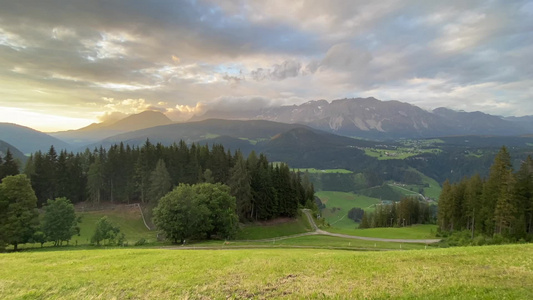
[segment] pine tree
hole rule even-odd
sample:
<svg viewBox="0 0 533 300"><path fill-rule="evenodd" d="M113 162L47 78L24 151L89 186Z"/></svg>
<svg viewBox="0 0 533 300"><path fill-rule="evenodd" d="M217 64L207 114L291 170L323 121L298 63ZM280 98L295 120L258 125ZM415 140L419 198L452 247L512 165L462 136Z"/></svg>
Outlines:
<svg viewBox="0 0 533 300"><path fill-rule="evenodd" d="M517 201L519 214L518 216L519 220L522 224L523 228L517 228L518 238L523 237L524 234L533 234L533 158L529 155L526 160L522 163L520 168L516 175L516 182L514 192Z"/></svg>
<svg viewBox="0 0 533 300"><path fill-rule="evenodd" d="M509 169L507 173L503 174L502 181L502 185L498 196L494 213L495 233L502 234L506 236L510 235L516 224L517 218L516 220L517 209L516 204L514 200L513 189L515 184L515 180L512 173Z"/></svg>
<svg viewBox="0 0 533 300"><path fill-rule="evenodd" d="M443 184L441 193L439 198L438 205L438 222L440 230L445 231L450 231L452 222L453 202L453 193L452 186L447 179Z"/></svg>
<svg viewBox="0 0 533 300"><path fill-rule="evenodd" d="M498 198L505 192L504 190L507 186L504 187L505 179L510 171L512 171L511 159L506 147L502 147L498 154L496 156L490 170L489 176L483 188L483 206L481 214L482 221L481 225L483 226L482 231L488 235L492 235L496 230L494 214Z"/></svg>
<svg viewBox="0 0 533 300"><path fill-rule="evenodd" d="M95 203L100 203L102 198L102 191L104 182L102 166L101 162L99 157L96 157L95 162L90 165L89 170L87 176L87 187L89 195L90 200Z"/></svg>
<svg viewBox="0 0 533 300"><path fill-rule="evenodd" d="M149 196L149 200L155 203L170 191L172 187L171 179L166 167L165 163L162 159L158 159L155 170L151 173L150 180L150 187L148 192Z"/></svg>
<svg viewBox="0 0 533 300"><path fill-rule="evenodd" d="M4 160L1 166L2 171L0 175L0 179L7 176L11 176L19 174L19 167L16 161L15 161L9 148L8 148L5 155Z"/></svg>
<svg viewBox="0 0 533 300"><path fill-rule="evenodd" d="M231 170L231 176L228 183L230 187L231 193L232 196L236 197L236 210L240 220L244 220L248 219L251 215L252 211L252 202L251 179L249 172L246 166L246 163L243 158L241 153L237 152L235 160L237 161L234 166Z"/></svg>

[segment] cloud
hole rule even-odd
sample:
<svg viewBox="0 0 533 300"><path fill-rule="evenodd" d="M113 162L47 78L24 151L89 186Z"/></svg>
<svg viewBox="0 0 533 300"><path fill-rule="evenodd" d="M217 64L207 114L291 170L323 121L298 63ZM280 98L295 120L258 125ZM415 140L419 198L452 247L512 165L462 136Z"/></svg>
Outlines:
<svg viewBox="0 0 533 300"><path fill-rule="evenodd" d="M103 122L112 123L120 120L123 119L128 116L128 114L116 111L112 111L114 112L106 112L102 115L98 117L99 122Z"/></svg>
<svg viewBox="0 0 533 300"><path fill-rule="evenodd" d="M60 0L34 1L5 1L0 12L0 106L38 110L42 113L89 119L110 112L134 113L139 109L160 109L168 114L184 116L209 107L233 109L245 108L254 103L261 105L286 104L316 99L335 99L361 95L400 100L428 107L448 102L452 105L463 106L468 103L477 108L486 105L493 112L509 113L514 112L533 114L533 108L529 105L533 92L524 82L533 77L533 45L531 37L531 1L474 1L451 0L446 2L407 0L366 1L362 0L253 1L213 0L191 1L118 1L108 2L71 0L67 6ZM412 80L424 80L424 84L414 84ZM111 102L103 99L122 99ZM120 104L129 99L132 103Z"/></svg>
<svg viewBox="0 0 533 300"><path fill-rule="evenodd" d="M259 68L255 70L250 73L251 76L254 80L259 81L267 79L274 80L282 80L291 77L295 77L299 75L302 67L301 63L294 60L283 61L281 64L274 64L271 68L267 69Z"/></svg>

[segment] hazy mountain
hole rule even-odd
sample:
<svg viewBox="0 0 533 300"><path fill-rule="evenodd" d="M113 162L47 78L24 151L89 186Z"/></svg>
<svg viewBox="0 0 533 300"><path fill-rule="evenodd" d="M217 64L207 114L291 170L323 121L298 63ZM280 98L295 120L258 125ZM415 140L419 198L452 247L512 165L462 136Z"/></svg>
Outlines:
<svg viewBox="0 0 533 300"><path fill-rule="evenodd" d="M446 108L438 108L432 111L433 113L441 117L449 124L453 124L454 131L453 134L458 135L517 135L527 133L524 127L504 119L498 116L489 115L479 111L473 112L456 111Z"/></svg>
<svg viewBox="0 0 533 300"><path fill-rule="evenodd" d="M8 148L11 153L15 159L17 159L23 164L26 162L27 158L20 150L8 143L2 140L0 140L0 156L3 158L7 152ZM20 166L23 167L23 166L24 165Z"/></svg>
<svg viewBox="0 0 533 300"><path fill-rule="evenodd" d="M153 111L145 111L138 114L131 115L118 121L110 122L94 123L86 127L77 130L73 130L51 133L50 135L61 139L73 145L79 147L85 145L119 134L132 131L158 126L171 124L173 122L161 112Z"/></svg>
<svg viewBox="0 0 533 300"><path fill-rule="evenodd" d="M215 138L224 137L230 137L248 141L250 143L255 144L269 139L275 135L293 128L304 127L304 125L279 123L260 120L243 121L233 120L224 120L210 119L204 121L184 123L177 123L168 125L153 127L117 135L105 139L91 146L97 146L101 145L106 146L122 142L132 145L141 145L148 139L153 143L161 143L167 145L177 143L182 140L188 143L201 141L205 142Z"/></svg>
<svg viewBox="0 0 533 300"><path fill-rule="evenodd" d="M330 103L324 100L312 101L299 105L274 107L242 112L225 112L209 111L201 116L194 116L194 120L217 117L232 119L257 119L288 123L298 123L307 125L314 128L347 136L355 136L374 139L397 138L411 138L432 137L452 135L472 135L476 134L493 135L517 135L532 132L525 119L522 123L478 112L459 112L444 108L439 108L433 111L427 111L413 105L397 101L381 101L374 98L357 98L351 99L334 100Z"/></svg>
<svg viewBox="0 0 533 300"><path fill-rule="evenodd" d="M525 116L521 117L505 117L504 120L511 122L521 127L528 128L533 128L533 116ZM528 133L532 135L533 131L529 131Z"/></svg>
<svg viewBox="0 0 533 300"><path fill-rule="evenodd" d="M47 152L52 144L58 152L62 149L69 149L70 145L60 140L45 133L26 127L10 123L0 123L0 139L14 146L25 154L29 154L39 150Z"/></svg>

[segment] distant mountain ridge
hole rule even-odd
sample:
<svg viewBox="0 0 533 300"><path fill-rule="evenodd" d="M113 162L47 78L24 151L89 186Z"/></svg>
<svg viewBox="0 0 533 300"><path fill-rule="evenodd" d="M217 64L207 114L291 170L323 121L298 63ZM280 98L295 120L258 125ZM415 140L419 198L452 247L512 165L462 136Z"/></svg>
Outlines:
<svg viewBox="0 0 533 300"><path fill-rule="evenodd" d="M509 118L504 118L479 112L468 112L456 111L445 108L438 108L432 111L424 110L414 105L398 101L382 101L372 98L361 98L334 100L331 103L325 100L310 101L300 105L284 106L258 109L254 111L236 112L207 111L204 115L194 117L190 120L200 120L211 118L266 120L285 123L297 123L307 125L313 128L347 136L353 136L373 139L416 138L423 138L456 135L520 135L532 133L533 117Z"/></svg>
<svg viewBox="0 0 533 300"><path fill-rule="evenodd" d="M86 127L77 130L73 130L50 133L51 135L60 139L74 146L80 147L118 134L152 127L171 124L173 123L167 116L160 112L156 111L145 111L140 113L131 115L117 121L111 122L94 123Z"/></svg>
<svg viewBox="0 0 533 300"><path fill-rule="evenodd" d="M39 150L47 152L53 144L57 151L64 149L70 149L70 145L61 140L39 131L20 125L9 123L0 123L0 139L12 145L25 154L29 154Z"/></svg>
<svg viewBox="0 0 533 300"><path fill-rule="evenodd" d="M10 151L14 158L19 160L20 162L24 164L26 162L27 158L21 151L12 145L4 141L0 140L0 157L4 158L8 150Z"/></svg>

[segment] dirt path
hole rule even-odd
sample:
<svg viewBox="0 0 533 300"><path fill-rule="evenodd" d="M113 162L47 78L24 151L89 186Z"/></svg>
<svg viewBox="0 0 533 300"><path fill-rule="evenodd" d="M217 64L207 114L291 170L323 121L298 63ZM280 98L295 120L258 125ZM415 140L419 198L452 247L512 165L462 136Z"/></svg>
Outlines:
<svg viewBox="0 0 533 300"><path fill-rule="evenodd" d="M436 243L440 241L440 239L392 239L369 237L365 237L357 236L342 234L332 233L319 229L314 221L314 219L312 218L310 210L306 209L301 210L305 213L311 225L315 231L310 233L304 234L305 235L317 234L338 237L356 239L362 240L373 241L386 242L409 243L418 243L429 244Z"/></svg>

